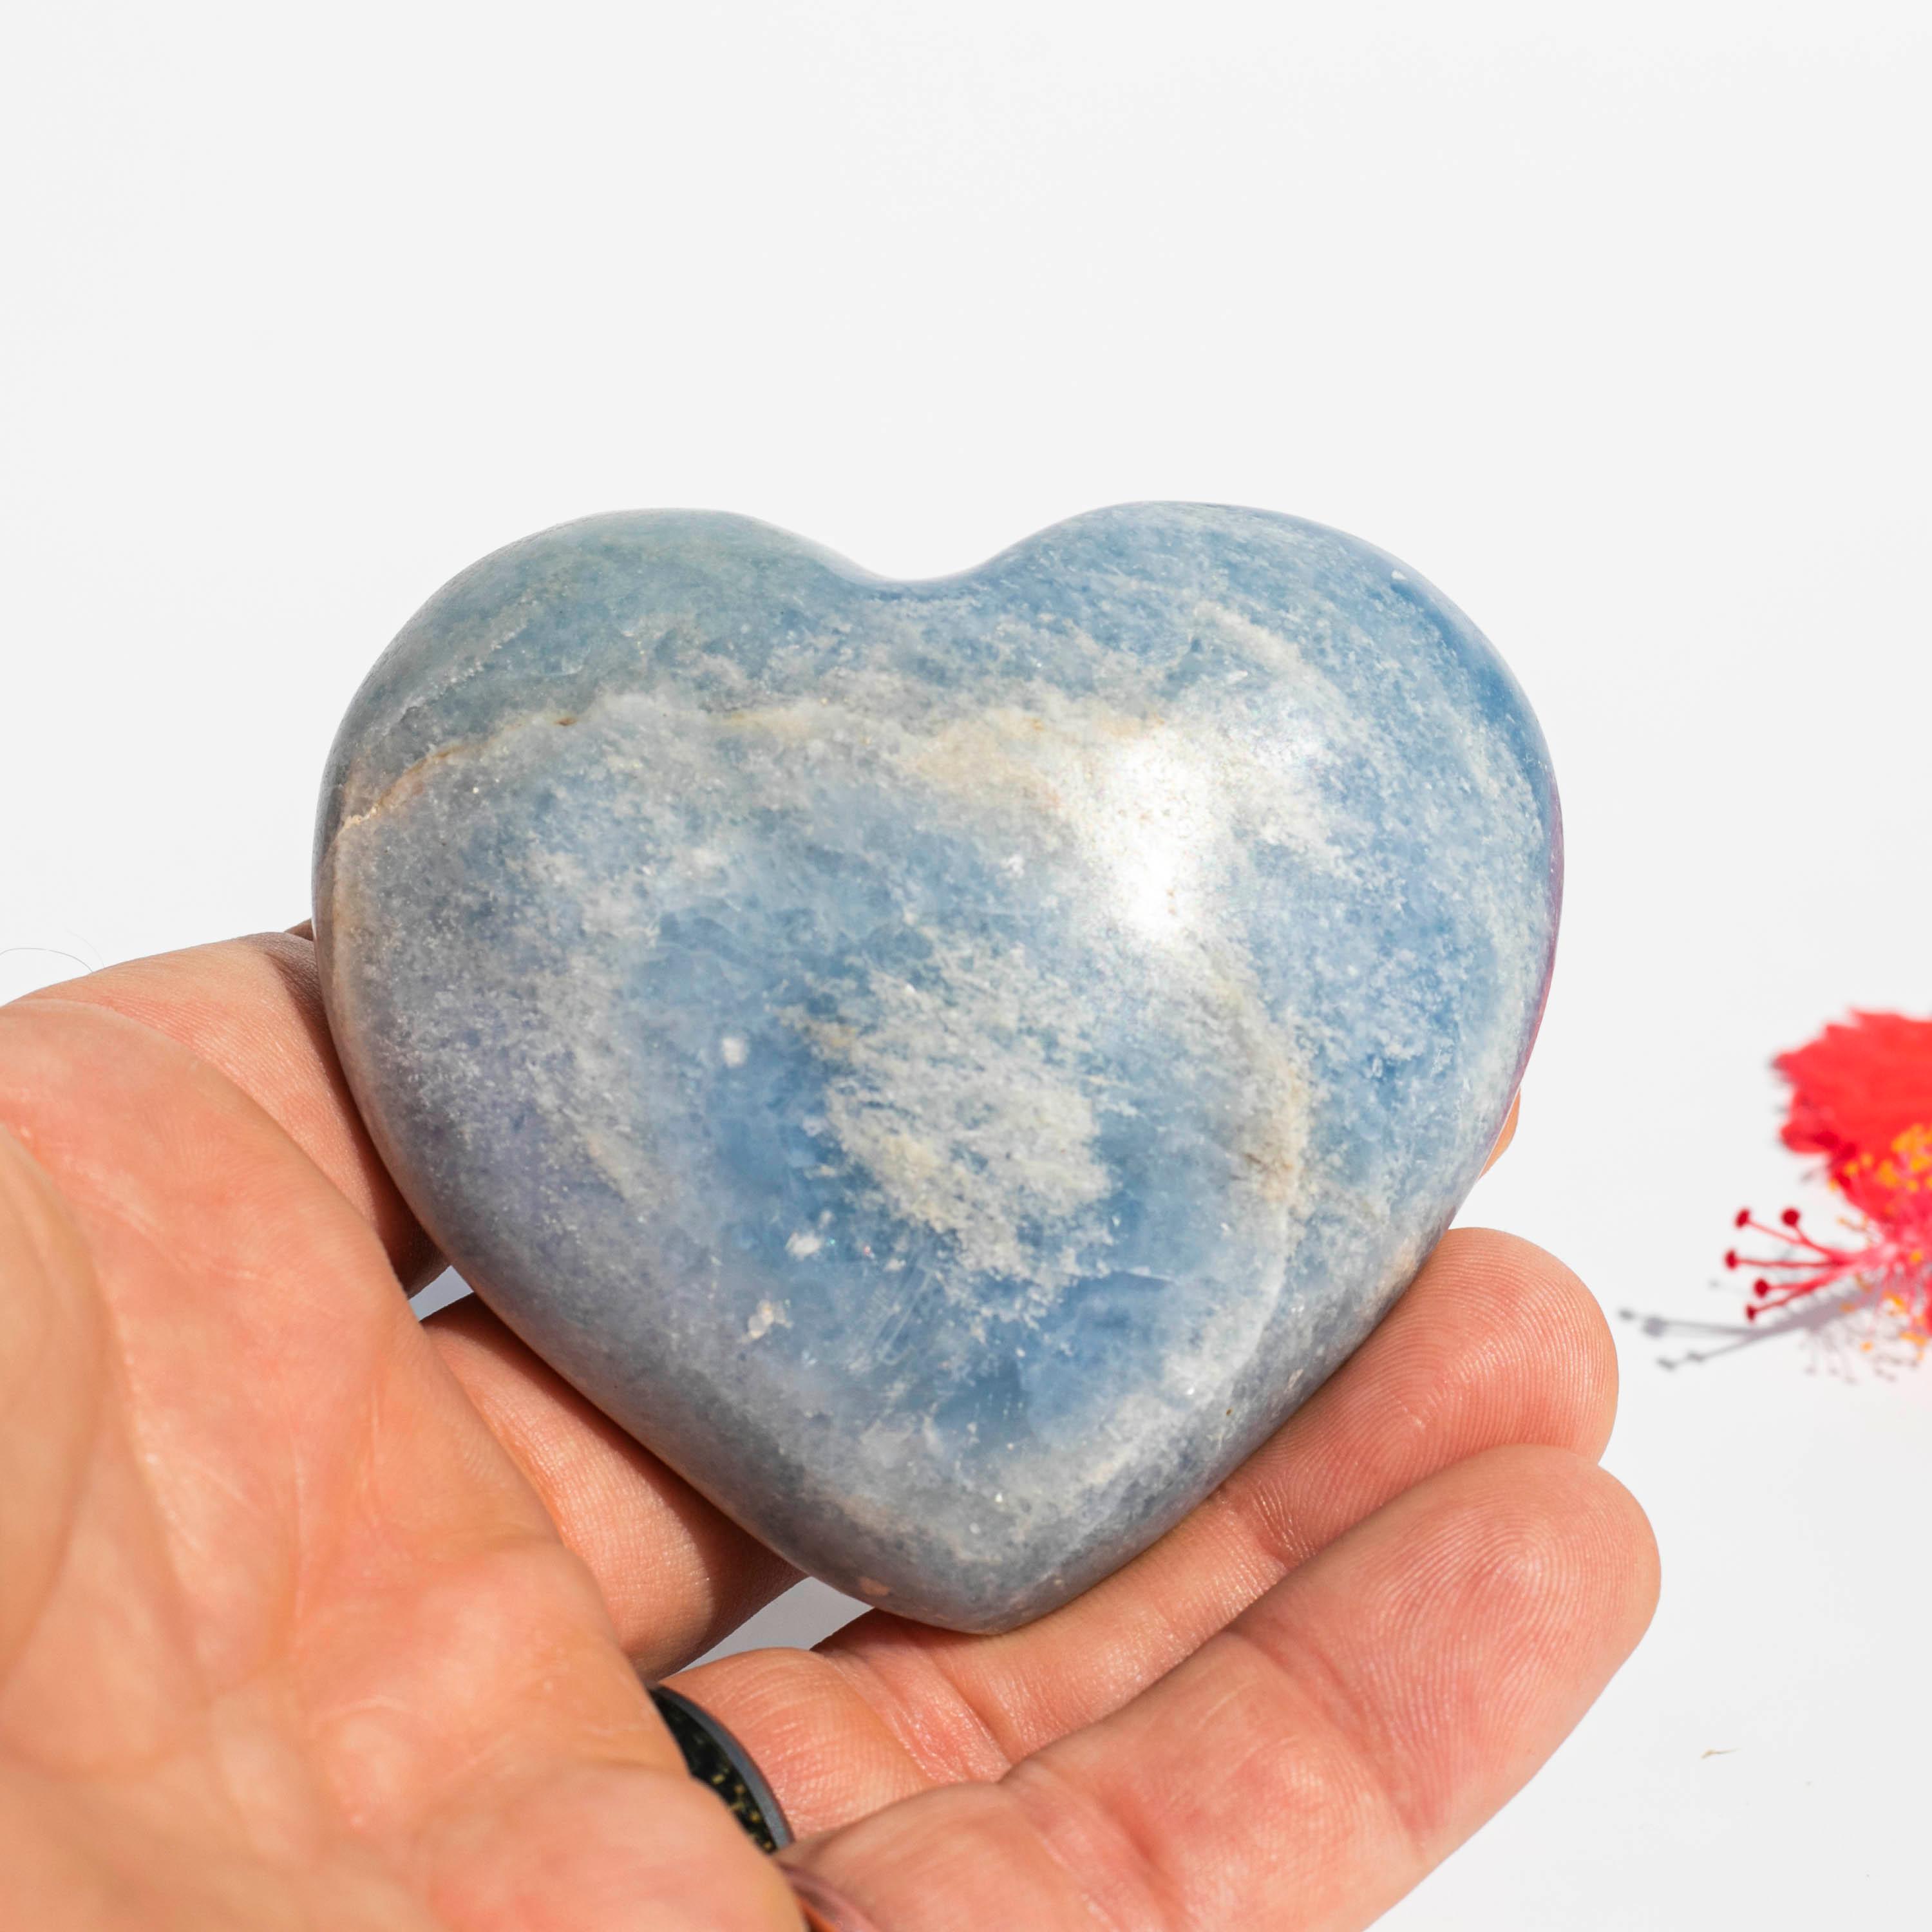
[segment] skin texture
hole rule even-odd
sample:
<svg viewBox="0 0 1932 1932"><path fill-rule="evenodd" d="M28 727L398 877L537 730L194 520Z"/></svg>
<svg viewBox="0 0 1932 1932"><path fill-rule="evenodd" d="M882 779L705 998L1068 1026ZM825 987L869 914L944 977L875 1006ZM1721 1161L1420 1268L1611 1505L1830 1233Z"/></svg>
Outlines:
<svg viewBox="0 0 1932 1932"><path fill-rule="evenodd" d="M795 1932L790 1892L710 1792L689 1780L638 1682L676 1671L790 1580L789 1572L572 1394L474 1303L418 1327L404 1297L440 1264L374 1157L348 1102L318 1014L310 945L300 934L254 938L117 968L0 1009L0 1922L44 1928L451 1928L451 1932ZM1643 1630L1656 1591L1654 1547L1636 1505L1596 1467L1615 1402L1612 1351L1594 1301L1559 1263L1502 1234L1452 1234L1370 1342L1205 1505L1128 1568L1038 1624L996 1638L962 1637L871 1613L814 1652L753 1652L678 1679L750 1747L804 1839L792 1856L891 1932L1003 1928L1346 1928L1366 1924L1504 1802L1574 1725Z"/></svg>

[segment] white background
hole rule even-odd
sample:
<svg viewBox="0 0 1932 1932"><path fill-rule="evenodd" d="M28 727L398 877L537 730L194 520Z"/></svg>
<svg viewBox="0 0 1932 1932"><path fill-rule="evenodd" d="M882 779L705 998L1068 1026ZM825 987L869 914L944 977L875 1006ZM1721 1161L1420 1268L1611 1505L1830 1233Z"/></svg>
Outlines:
<svg viewBox="0 0 1932 1932"><path fill-rule="evenodd" d="M1137 496L1245 501L1334 523L1397 552L1471 612L1514 664L1545 721L1568 808L1571 890L1558 981L1516 1150L1471 1207L1563 1252L1616 1310L1735 1328L1735 1298L1714 1266L1736 1204L1803 1198L1797 1165L1776 1148L1768 1057L1852 1003L1932 1010L1924 833L1932 652L1927 604L1930 22L1922 6L1112 4L144 6L68 1L14 10L0 50L4 596L0 993L115 958L302 916L312 791L335 720L370 659L418 602L472 557L535 527L606 507L698 504L753 512L901 574L961 568L1060 515ZM1610 1462L1651 1509L1665 1555L1664 1606L1640 1656L1531 1791L1386 1922L1407 1931L1924 1924L1932 1370L1886 1382L1790 1341L1682 1363L1728 1337L1619 1324L1626 1396Z"/></svg>

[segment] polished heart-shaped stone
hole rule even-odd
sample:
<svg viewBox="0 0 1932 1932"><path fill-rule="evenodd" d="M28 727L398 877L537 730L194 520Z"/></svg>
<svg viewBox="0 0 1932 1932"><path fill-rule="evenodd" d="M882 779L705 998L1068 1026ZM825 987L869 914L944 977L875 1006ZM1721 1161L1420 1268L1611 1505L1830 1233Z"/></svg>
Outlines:
<svg viewBox="0 0 1932 1932"><path fill-rule="evenodd" d="M1491 649L1456 609L1383 553L1332 530L1256 510L1153 503L1078 517L955 578L890 582L772 527L722 514L636 513L589 518L515 543L458 576L406 626L354 700L330 760L319 832L315 910L329 1018L357 1101L403 1192L464 1276L530 1346L730 1515L806 1570L892 1610L964 1630L995 1630L1040 1614L1129 1558L1204 1496L1359 1343L1444 1230L1499 1130L1538 1024L1556 933L1561 835L1548 756L1526 703Z"/></svg>

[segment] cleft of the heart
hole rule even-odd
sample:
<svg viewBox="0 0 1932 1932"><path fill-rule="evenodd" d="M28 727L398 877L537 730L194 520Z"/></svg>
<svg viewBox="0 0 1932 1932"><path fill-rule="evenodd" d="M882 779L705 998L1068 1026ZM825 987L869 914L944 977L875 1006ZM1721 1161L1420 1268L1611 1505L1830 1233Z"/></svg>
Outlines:
<svg viewBox="0 0 1932 1932"><path fill-rule="evenodd" d="M802 1568L887 1609L961 1630L998 1630L1040 1615L1131 1558L1208 1493L1364 1339L1448 1226L1507 1114L1546 996L1560 901L1561 824L1546 748L1521 691L1466 617L1385 553L1329 529L1255 509L1156 502L1076 517L956 577L893 582L766 525L718 513L637 512L586 518L512 544L456 577L406 625L355 698L329 760L317 835L315 913L330 1022L356 1100L405 1196L464 1277L533 1349L732 1516Z"/></svg>

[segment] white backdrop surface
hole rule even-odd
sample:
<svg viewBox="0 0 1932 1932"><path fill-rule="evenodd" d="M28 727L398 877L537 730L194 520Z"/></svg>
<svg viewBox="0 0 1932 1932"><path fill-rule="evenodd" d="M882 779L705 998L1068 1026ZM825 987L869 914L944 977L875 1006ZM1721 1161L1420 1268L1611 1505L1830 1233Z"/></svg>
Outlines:
<svg viewBox="0 0 1932 1932"><path fill-rule="evenodd" d="M1814 1198L1776 1143L1769 1056L1853 1004L1932 1012L1932 916L1922 842L1932 642L1928 609L1931 18L1922 5L1066 4L231 7L32 4L12 16L0 73L0 529L6 584L0 735L0 995L117 958L303 916L313 790L336 718L375 652L443 578L528 530L606 507L696 504L755 513L895 574L962 568L1058 516L1138 496L1250 502L1333 523L1396 551L1463 605L1508 657L1544 718L1565 794L1571 870L1559 974L1516 1149L1467 1209L1563 1254L1619 1319L1624 1404L1608 1462L1650 1510L1664 1552L1664 1599L1648 1642L1544 1776L1385 1922L1406 1932L1845 1924L1874 1932L1928 1922L1918 1822L1932 1721L1922 1628L1931 1586L1932 1368L1890 1380L1792 1340L1733 1349L1736 1298L1715 1265L1737 1204ZM782 1637L825 1628L836 1608L808 1592L761 1620Z"/></svg>

